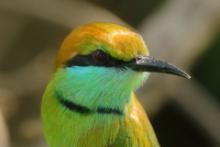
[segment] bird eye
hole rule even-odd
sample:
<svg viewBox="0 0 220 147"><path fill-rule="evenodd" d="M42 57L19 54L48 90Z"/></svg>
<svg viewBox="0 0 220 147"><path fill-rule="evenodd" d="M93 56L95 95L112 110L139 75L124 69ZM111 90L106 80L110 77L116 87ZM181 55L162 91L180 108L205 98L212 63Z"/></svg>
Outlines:
<svg viewBox="0 0 220 147"><path fill-rule="evenodd" d="M108 55L102 51L101 50L97 50L97 51L93 53L93 58L96 59L94 60L98 62L105 63L108 59Z"/></svg>

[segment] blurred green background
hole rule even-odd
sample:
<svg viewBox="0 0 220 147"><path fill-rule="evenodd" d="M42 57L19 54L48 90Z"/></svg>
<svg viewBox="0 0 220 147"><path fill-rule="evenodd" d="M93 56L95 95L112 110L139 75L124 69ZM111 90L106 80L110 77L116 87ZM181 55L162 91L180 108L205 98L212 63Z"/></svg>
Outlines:
<svg viewBox="0 0 220 147"><path fill-rule="evenodd" d="M42 131L40 116L40 104L42 95L47 82L53 69L53 62L57 51L63 39L75 26L94 21L106 21L126 25L132 27L142 34L150 50L151 55L168 61L175 64L189 72L192 76L192 80L187 80L172 76L157 74L152 74L150 78L138 92L139 97L149 115L162 147L215 147L220 146L220 30L220 0L135 0L65 0L61 1L57 0L24 0L14 1L0 0L0 111L0 147L46 147Z"/></svg>

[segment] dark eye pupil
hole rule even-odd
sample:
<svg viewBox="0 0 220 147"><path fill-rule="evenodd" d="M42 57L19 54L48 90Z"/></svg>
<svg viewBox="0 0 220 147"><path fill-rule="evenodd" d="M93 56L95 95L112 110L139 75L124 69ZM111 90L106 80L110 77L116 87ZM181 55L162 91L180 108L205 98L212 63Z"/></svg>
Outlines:
<svg viewBox="0 0 220 147"><path fill-rule="evenodd" d="M93 58L97 61L99 62L103 62L107 60L107 55L102 51L99 50L97 51L93 54Z"/></svg>

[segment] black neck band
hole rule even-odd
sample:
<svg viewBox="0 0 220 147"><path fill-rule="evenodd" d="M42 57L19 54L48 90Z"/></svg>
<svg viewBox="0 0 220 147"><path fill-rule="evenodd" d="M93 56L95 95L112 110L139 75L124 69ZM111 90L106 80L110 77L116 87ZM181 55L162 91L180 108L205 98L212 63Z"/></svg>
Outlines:
<svg viewBox="0 0 220 147"><path fill-rule="evenodd" d="M56 97L61 105L68 109L72 111L77 112L81 114L90 114L94 113L105 114L123 115L123 112L121 110L114 108L98 107L97 110L92 110L89 108L85 106L80 105L68 100L66 100L58 93L60 92L56 92Z"/></svg>

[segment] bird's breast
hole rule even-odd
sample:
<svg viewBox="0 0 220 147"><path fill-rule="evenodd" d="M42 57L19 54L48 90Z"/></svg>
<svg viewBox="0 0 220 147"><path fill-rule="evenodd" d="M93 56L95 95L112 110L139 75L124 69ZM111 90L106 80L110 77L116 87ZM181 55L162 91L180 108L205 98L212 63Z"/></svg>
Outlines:
<svg viewBox="0 0 220 147"><path fill-rule="evenodd" d="M139 144L144 147L155 147L152 142L157 142L154 132L151 126L149 121L146 117L144 111L139 103L134 96L123 113L117 112L119 111L113 109L99 108L95 111L86 109L82 111L82 106L77 106L73 103L65 102L64 101L62 105L56 98L47 97L43 99L42 111L44 127L46 138L50 147L64 147L70 144L74 147L88 146L93 147L119 146L134 146Z"/></svg>

